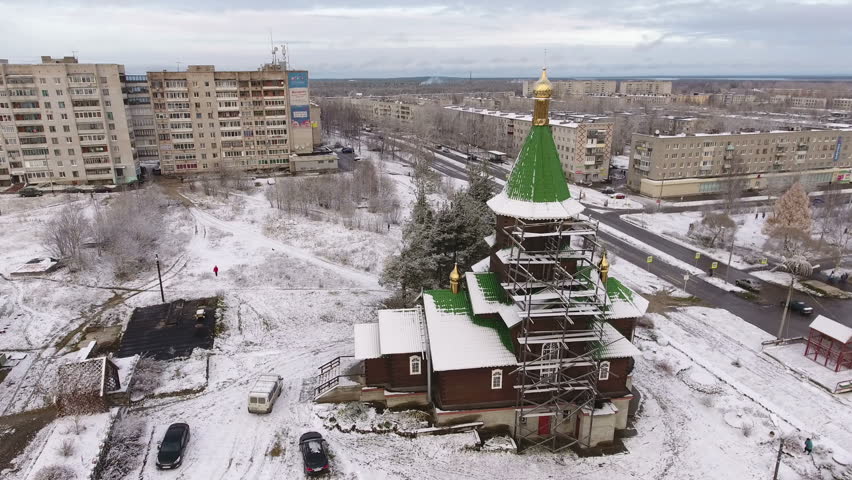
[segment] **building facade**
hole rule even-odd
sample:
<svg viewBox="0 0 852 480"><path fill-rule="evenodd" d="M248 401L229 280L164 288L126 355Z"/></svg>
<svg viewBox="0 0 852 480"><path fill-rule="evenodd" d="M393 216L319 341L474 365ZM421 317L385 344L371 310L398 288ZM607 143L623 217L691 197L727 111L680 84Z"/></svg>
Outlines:
<svg viewBox="0 0 852 480"><path fill-rule="evenodd" d="M309 154L313 152L314 138L313 129L319 126L312 121L309 98L308 75L307 71L286 71L278 64L265 66L257 71L217 71L210 65L189 66L185 72L149 72L147 76L150 92L163 174L192 174L225 170L290 171L290 157L297 154Z"/></svg>
<svg viewBox="0 0 852 480"><path fill-rule="evenodd" d="M608 179L613 131L614 125L608 117L566 114L553 116L550 120L554 140L565 178L575 183L599 182ZM481 122L483 134L476 136L483 141L495 141L498 148L506 148L513 155L519 153L527 135L532 127L532 116L480 109L450 106L444 108L456 112L467 122ZM483 148L494 148L494 144L488 145L478 145Z"/></svg>
<svg viewBox="0 0 852 480"><path fill-rule="evenodd" d="M125 89L127 110L131 120L132 140L139 163L144 164L155 165L159 163L159 146L155 126L153 109L146 75L126 75Z"/></svg>
<svg viewBox="0 0 852 480"><path fill-rule="evenodd" d="M635 80L624 80L619 82L619 88L618 93L625 95L671 95L672 89L672 81L643 80L639 81Z"/></svg>
<svg viewBox="0 0 852 480"><path fill-rule="evenodd" d="M116 64L80 64L74 56L57 59L42 57L42 64L10 64L0 61L0 185L43 184L77 185L88 184L125 184L137 181L138 165L132 142L131 120L125 104L126 89L124 66Z"/></svg>
<svg viewBox="0 0 852 480"><path fill-rule="evenodd" d="M628 188L650 197L680 197L719 193L732 178L742 180L748 190L781 189L797 180L809 187L838 182L848 183L850 179L852 129L839 130L787 131L708 134L661 136L633 134L630 164L628 171Z"/></svg>
<svg viewBox="0 0 852 480"><path fill-rule="evenodd" d="M843 110L852 111L852 98L836 98L832 100L832 108Z"/></svg>

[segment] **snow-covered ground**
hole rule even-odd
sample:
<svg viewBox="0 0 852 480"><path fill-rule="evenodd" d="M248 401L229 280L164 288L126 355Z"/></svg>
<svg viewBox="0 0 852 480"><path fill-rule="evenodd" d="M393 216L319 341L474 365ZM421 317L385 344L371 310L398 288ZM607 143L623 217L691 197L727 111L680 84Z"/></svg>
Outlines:
<svg viewBox="0 0 852 480"><path fill-rule="evenodd" d="M629 195L622 199L613 198L612 196L593 189L572 184L568 184L573 198L588 206L603 207L611 209L617 209L621 210L630 209L639 209L643 208L643 204L631 199Z"/></svg>
<svg viewBox="0 0 852 480"><path fill-rule="evenodd" d="M359 479L562 478L567 475L589 479L636 478L768 478L774 463L778 440L769 439L770 430L793 438L781 470L783 480L816 475L817 468L837 468L830 456L840 456L838 445L852 445L852 434L843 427L852 421L849 397L833 397L788 372L782 364L760 353L760 343L767 335L724 311L692 307L651 315L656 327L639 329L636 342L644 354L637 362L633 380L643 397L634 437L625 439L628 454L581 459L569 454L479 452L471 449L471 434L407 438L388 433L346 433L330 427L321 416L326 408L312 403L316 368L334 357L352 353L352 324L375 321L376 310L388 293L378 285L378 271L369 257L387 255L399 237L392 227L390 235L350 230L338 224L296 216L269 223L274 212L259 190L222 199L180 191L189 200L187 221L169 227L191 229L179 262L169 261L163 278L168 298L193 298L223 295L225 308L209 362L209 376L202 390L182 395L147 398L130 409L119 422L144 422L144 445L127 461L132 470L123 478L254 479L301 477L301 459L295 443L300 433L315 429L329 439L335 478ZM61 270L45 280L2 282L17 301L14 312L24 312L18 324L48 319L54 322L43 330L74 328L72 312L109 299L117 285L68 285L59 282L67 272ZM23 374L0 385L2 404L14 403L16 410L32 408L39 385L49 385L49 380L32 381L57 361L35 341L18 368ZM180 472L158 472L154 466L155 447L170 423L187 422L193 435ZM272 372L284 377L284 391L271 415L251 415L246 410L247 393L257 376ZM146 272L127 284L138 288L109 307L117 322L125 321L131 307L160 303L155 277ZM642 268L617 258L613 263L613 273L641 293L684 295ZM41 462L54 461L33 446L18 459L23 468L8 478L23 479ZM0 243L9 252L34 237L7 228L0 232ZM807 436L815 439L817 448L814 458L803 456L797 444ZM31 287L50 301L49 286L55 291L55 306L28 292ZM56 421L43 431L41 445L62 422ZM55 344L52 332L42 337L41 344ZM65 308L55 320L51 308ZM8 330L20 342L24 332ZM198 378L198 368L183 374Z"/></svg>
<svg viewBox="0 0 852 480"><path fill-rule="evenodd" d="M729 256L729 248L711 248L701 245L692 238L687 236L690 224L701 221L703 212L690 211L688 212L636 214L622 215L622 219L632 224L643 228L712 258L727 260ZM734 241L734 254L732 260L732 267L739 269L747 269L759 266L747 261L748 258L754 261L762 258L761 252L767 238L761 231L765 219L761 217L755 219L754 213L731 215L738 226Z"/></svg>
<svg viewBox="0 0 852 480"><path fill-rule="evenodd" d="M53 466L66 467L74 476L70 478L82 479L89 478L101 449L101 444L106 441L113 417L117 412L72 417L63 417L56 420L38 434L28 448L36 460L15 474L17 479L38 480L44 478L69 478L60 476L52 477L39 476L43 470Z"/></svg>

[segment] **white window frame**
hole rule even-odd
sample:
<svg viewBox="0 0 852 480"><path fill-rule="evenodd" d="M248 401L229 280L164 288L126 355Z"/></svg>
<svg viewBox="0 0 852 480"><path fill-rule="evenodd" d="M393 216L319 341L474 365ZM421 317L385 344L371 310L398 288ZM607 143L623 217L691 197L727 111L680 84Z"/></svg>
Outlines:
<svg viewBox="0 0 852 480"><path fill-rule="evenodd" d="M409 357L409 367L410 375L418 375L422 374L422 358L418 355L413 355Z"/></svg>
<svg viewBox="0 0 852 480"><path fill-rule="evenodd" d="M500 369L494 369L491 373L491 389L494 390L502 389L503 385L503 371Z"/></svg>
<svg viewBox="0 0 852 480"><path fill-rule="evenodd" d="M609 379L610 375L610 365L611 367L610 361L603 361L599 363L598 381L605 381Z"/></svg>

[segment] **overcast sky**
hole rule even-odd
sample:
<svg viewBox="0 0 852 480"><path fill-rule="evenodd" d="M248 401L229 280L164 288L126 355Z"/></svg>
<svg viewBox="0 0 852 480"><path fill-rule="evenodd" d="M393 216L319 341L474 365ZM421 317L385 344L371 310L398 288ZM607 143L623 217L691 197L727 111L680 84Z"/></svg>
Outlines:
<svg viewBox="0 0 852 480"><path fill-rule="evenodd" d="M190 64L215 64L218 69L253 69L270 58L270 41L289 44L292 67L308 69L313 78L384 77L435 75L490 77L534 77L545 60L552 77L649 75L852 74L852 27L852 0L593 0L511 1L501 0L433 1L429 0L351 1L154 0L138 1L0 1L3 34L0 43L0 57L15 63L38 63L40 55L66 56L76 51L81 62L125 63L129 74Z"/></svg>

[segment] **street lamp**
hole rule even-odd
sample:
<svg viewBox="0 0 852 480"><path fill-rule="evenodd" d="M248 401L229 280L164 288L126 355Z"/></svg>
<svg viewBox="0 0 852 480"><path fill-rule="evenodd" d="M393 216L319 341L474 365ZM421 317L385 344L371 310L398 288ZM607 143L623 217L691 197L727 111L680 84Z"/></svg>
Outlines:
<svg viewBox="0 0 852 480"><path fill-rule="evenodd" d="M797 275L802 275L809 276L819 265L814 266L802 255L796 255L789 259L783 258L782 263L778 264L778 268L782 268L788 272L791 277L787 295L782 314L781 323L779 327L777 338L781 339L785 328L789 309L793 286Z"/></svg>

